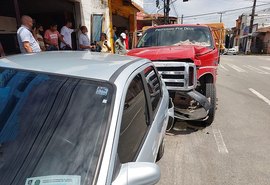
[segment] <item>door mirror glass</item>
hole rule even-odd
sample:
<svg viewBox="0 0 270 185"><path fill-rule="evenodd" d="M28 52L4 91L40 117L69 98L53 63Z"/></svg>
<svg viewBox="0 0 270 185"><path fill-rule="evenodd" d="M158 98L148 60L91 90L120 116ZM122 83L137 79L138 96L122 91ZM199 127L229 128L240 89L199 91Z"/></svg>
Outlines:
<svg viewBox="0 0 270 185"><path fill-rule="evenodd" d="M124 185L128 184L133 185L133 184L140 185L153 185L157 183L160 179L160 175L161 176L159 167L155 163L139 162L132 162L128 163L122 164L120 171L116 179L115 180L112 184L113 185Z"/></svg>

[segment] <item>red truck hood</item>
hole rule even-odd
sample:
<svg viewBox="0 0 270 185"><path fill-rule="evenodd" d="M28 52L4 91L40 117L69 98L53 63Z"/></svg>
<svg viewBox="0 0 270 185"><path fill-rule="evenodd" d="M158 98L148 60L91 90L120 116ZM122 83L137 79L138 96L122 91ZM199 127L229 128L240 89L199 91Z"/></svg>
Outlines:
<svg viewBox="0 0 270 185"><path fill-rule="evenodd" d="M194 60L195 56L198 55L202 55L207 53L211 51L213 49L207 47L190 45L182 45L180 46L165 46L153 47L137 48L133 49L128 52L128 55L132 56L143 57L141 58L146 58L153 61L158 60L170 60L185 59L189 58Z"/></svg>

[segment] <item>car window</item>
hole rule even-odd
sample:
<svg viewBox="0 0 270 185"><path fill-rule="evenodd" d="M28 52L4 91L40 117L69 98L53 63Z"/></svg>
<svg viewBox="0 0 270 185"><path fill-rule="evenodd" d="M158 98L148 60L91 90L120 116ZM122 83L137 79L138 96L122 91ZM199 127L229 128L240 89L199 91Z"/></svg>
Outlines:
<svg viewBox="0 0 270 185"><path fill-rule="evenodd" d="M171 27L158 28L148 29L144 34L140 40L137 46L139 48L145 47L162 46L183 45L194 45L199 46L212 47L213 45L212 36L210 31L209 28L205 27L195 26L169 26Z"/></svg>
<svg viewBox="0 0 270 185"><path fill-rule="evenodd" d="M148 129L148 122L149 118L146 98L144 90L141 76L137 75L130 84L126 95L124 109L121 124L120 135L118 147L118 152L119 158L122 163L133 161L141 144Z"/></svg>
<svg viewBox="0 0 270 185"><path fill-rule="evenodd" d="M30 72L0 68L0 184L26 184L26 179L34 177L43 177L55 175L68 175L80 177L81 181L80 185L91 184L94 177L106 132L106 128L108 124L108 117L112 101L113 87L108 83L89 80L84 80L61 76L51 75L34 72Z"/></svg>
<svg viewBox="0 0 270 185"><path fill-rule="evenodd" d="M157 108L159 102L161 98L161 93L160 82L158 76L153 67L150 66L144 70L145 77L147 82L148 89L150 96L152 108L152 111L155 112Z"/></svg>

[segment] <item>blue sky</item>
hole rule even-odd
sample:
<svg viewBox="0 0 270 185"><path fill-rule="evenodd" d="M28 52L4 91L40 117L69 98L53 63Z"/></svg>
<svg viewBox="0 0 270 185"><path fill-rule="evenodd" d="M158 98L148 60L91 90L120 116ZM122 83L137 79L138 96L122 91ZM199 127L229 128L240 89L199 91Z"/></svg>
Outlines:
<svg viewBox="0 0 270 185"><path fill-rule="evenodd" d="M182 13L185 16L189 16L207 13L214 12L222 12L227 10L236 9L244 7L248 7L253 5L253 0L190 0L184 3L183 0L177 0L171 8L170 15L177 16L181 17ZM235 26L235 21L240 14L245 13L251 13L251 8L247 8L247 9L230 12L225 12L223 15L223 21L226 27L230 28ZM219 22L220 18L220 14L213 14L208 16L196 17L184 18L184 23L200 23ZM145 4L145 10L149 13L157 13L156 2L156 0L144 0ZM257 0L257 6L265 3L269 3L268 5L257 7L256 10L259 11L263 9L270 8L270 0ZM163 4L163 0L159 0L161 5ZM162 9L158 13L163 13ZM173 1L175 0L170 0Z"/></svg>

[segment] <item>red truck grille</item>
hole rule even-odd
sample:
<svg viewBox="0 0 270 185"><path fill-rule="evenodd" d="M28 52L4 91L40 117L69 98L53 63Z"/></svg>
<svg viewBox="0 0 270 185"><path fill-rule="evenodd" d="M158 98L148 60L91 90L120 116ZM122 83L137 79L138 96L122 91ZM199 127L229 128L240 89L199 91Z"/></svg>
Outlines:
<svg viewBox="0 0 270 185"><path fill-rule="evenodd" d="M196 71L196 66L192 63L181 62L165 61L154 61L154 64L158 70L159 73L162 77L166 85L168 90L173 90L178 91L176 90L186 91L191 90L195 88L197 84Z"/></svg>

